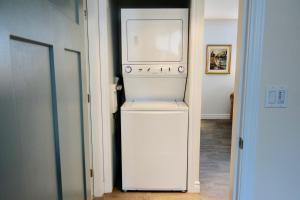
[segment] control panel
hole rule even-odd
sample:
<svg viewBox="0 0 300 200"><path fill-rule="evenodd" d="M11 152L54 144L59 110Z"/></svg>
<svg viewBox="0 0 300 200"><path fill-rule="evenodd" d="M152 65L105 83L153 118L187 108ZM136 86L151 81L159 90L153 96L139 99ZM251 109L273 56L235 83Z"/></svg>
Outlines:
<svg viewBox="0 0 300 200"><path fill-rule="evenodd" d="M182 65L123 65L123 75L126 76L151 76L186 76L187 72L187 70L186 66Z"/></svg>

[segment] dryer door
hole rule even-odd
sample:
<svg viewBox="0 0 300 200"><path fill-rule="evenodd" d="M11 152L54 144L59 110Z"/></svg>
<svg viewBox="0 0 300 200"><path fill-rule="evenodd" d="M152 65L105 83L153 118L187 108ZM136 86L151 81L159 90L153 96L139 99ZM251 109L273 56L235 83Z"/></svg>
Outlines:
<svg viewBox="0 0 300 200"><path fill-rule="evenodd" d="M163 20L153 19L141 19L139 20L127 20L127 40L128 62L158 62L160 61L165 62L182 62L183 46L183 21L180 19L167 19Z"/></svg>
<svg viewBox="0 0 300 200"><path fill-rule="evenodd" d="M123 110L121 114L122 116L122 174L123 178L122 183L123 190L138 190L179 191L186 190L187 172L187 142L188 120L188 111L125 111Z"/></svg>
<svg viewBox="0 0 300 200"><path fill-rule="evenodd" d="M188 31L188 9L121 9L121 25L122 47L122 64L147 64L168 63L187 64Z"/></svg>

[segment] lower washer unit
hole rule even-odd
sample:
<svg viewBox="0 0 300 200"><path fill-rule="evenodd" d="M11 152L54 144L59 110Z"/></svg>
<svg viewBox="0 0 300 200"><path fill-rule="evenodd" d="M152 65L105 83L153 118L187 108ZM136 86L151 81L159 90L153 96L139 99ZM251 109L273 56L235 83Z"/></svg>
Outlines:
<svg viewBox="0 0 300 200"><path fill-rule="evenodd" d="M126 191L131 190L172 191L185 191L187 188L187 150L188 120L188 106L183 102L125 102L121 109L121 122L122 156L122 189Z"/></svg>

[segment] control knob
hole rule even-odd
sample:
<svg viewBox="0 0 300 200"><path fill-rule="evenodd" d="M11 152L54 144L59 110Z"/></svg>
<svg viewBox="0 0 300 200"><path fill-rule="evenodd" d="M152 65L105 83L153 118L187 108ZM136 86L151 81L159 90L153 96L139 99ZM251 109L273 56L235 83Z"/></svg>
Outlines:
<svg viewBox="0 0 300 200"><path fill-rule="evenodd" d="M183 73L185 69L184 68L183 66L179 66L178 68L178 72Z"/></svg>
<svg viewBox="0 0 300 200"><path fill-rule="evenodd" d="M130 66L126 66L125 69L126 74L127 73L131 73L132 71L132 67Z"/></svg>

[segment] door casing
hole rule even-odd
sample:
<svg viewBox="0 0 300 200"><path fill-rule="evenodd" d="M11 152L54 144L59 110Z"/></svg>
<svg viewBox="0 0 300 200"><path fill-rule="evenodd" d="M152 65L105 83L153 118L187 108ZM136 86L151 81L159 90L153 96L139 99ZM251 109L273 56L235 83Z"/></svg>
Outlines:
<svg viewBox="0 0 300 200"><path fill-rule="evenodd" d="M251 166L255 158L255 147L257 124L257 111L259 104L259 81L261 69L263 35L264 31L265 6L265 0L239 0L239 20L237 70L235 84L235 94L233 124L232 149L230 180L230 194L229 199L234 200L245 199L251 190L245 190L251 182L251 172L247 166ZM188 160L189 164L188 169L188 192L200 192L200 182L199 178L200 160L200 134L193 133L200 133L201 99L201 93L202 81L199 75L200 69L194 71L190 71L187 90L189 90L187 103L192 111L189 116L189 147ZM203 43L204 0L191 0L190 17L190 34L189 61L190 69L194 66L203 66ZM101 157L96 166L94 161L94 169L100 172L94 178L94 188L99 192L94 192L95 196L101 196L106 192L111 192L113 178L112 173L112 154L110 145L97 142L97 146L93 145L93 157ZM97 85L91 87L91 92L100 91L96 96L92 95L92 101L99 101L99 96L103 99L109 100L111 98L109 93L104 93L100 88L111 88L108 81L99 81L105 74L107 66L100 64L100 58L102 63L107 63L106 57L102 56L95 61L95 66L100 66L100 70L95 71L102 74L94 77ZM104 106L103 102L97 106L101 108L97 110L92 110L92 120L97 121L102 123L108 120L109 110L100 109ZM105 130L98 127L96 132L92 131L93 139L96 138L103 142L109 142L106 138L110 138L111 129L107 126ZM102 10L105 14L107 7L98 5L99 10L93 9L93 17L98 16L99 24L101 20L102 29L107 30L109 20L98 15ZM88 33L94 35L94 39L89 42L99 44L100 38L103 42L103 32ZM238 147L238 140L242 135L244 139L244 148L241 152ZM100 4L107 5L107 0L99 0ZM96 48L92 51L99 52L100 48ZM248 100L251 96L252 101Z"/></svg>

